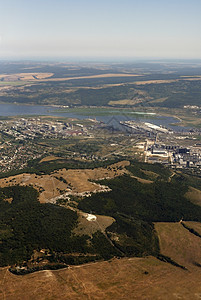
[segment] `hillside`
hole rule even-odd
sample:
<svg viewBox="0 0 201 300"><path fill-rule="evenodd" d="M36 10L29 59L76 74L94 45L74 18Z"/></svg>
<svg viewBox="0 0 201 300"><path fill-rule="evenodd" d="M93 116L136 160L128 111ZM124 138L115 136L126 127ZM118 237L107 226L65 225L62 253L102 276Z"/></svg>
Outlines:
<svg viewBox="0 0 201 300"><path fill-rule="evenodd" d="M175 262L184 267L190 271L194 271L196 267L198 270L201 266L201 237L197 236L188 230L183 226L181 222L176 223L156 223L155 226L157 232L159 236L160 252L164 255L170 258ZM186 222L191 224L191 229L201 224L200 223L190 222Z"/></svg>
<svg viewBox="0 0 201 300"><path fill-rule="evenodd" d="M146 258L131 258L115 259L111 261L100 262L78 266L73 266L68 269L53 271L48 270L23 276L17 276L12 274L5 268L0 270L0 279L2 284L0 290L3 299L12 300L24 298L34 300L38 299L42 300L49 299L70 299L74 300L83 299L121 299L152 300L187 299L192 300L199 299L201 293L200 280L200 269L198 268L190 272L181 269L160 261L152 257Z"/></svg>
<svg viewBox="0 0 201 300"><path fill-rule="evenodd" d="M0 278L3 283L1 293L5 299L21 299L24 290L23 297L30 299L83 299L124 299L128 297L132 299L168 299L171 293L172 299L184 296L194 300L201 292L199 282L199 275L201 263L201 207L196 204L195 198L199 193L200 179L180 172L176 173L172 177L172 171L159 164L150 164L133 161L122 161L105 167L90 169L59 169L43 175L29 174L20 174L10 177L1 179L0 196L1 220L0 227L1 249L0 262L2 267L0 271ZM51 186L60 197L55 204L46 203L52 199L53 193L45 199L41 197L46 191L51 191ZM61 198L68 185L71 190L70 198ZM105 192L94 193L94 187L106 186ZM57 180L64 190L57 190ZM192 186L196 186L196 193L188 195L193 191ZM51 160L45 162L47 167ZM42 184L49 182L49 186ZM83 191L89 193L81 195Z"/></svg>
<svg viewBox="0 0 201 300"><path fill-rule="evenodd" d="M79 264L102 259L109 259L116 256L120 257L147 256L152 255L160 259L160 245L157 232L154 227L154 222L179 222L182 218L186 221L194 221L201 222L201 208L188 200L186 196L189 189L188 176L184 182L180 173L172 177L171 171L159 164L152 165L133 161L122 161L103 168L71 170L61 169L46 175L22 174L0 179L1 215L1 265L16 265L12 270L16 274L16 266L21 265L20 272L25 273L46 268L59 268L74 264ZM92 219L88 219L89 214L93 214ZM192 178L189 184L193 184Z"/></svg>

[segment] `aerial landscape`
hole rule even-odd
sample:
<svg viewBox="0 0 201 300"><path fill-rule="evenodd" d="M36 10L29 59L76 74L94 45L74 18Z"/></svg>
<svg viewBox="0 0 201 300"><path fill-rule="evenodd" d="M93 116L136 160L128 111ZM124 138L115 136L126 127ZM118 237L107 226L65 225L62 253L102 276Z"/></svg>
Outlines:
<svg viewBox="0 0 201 300"><path fill-rule="evenodd" d="M1 26L10 16L12 25L0 30L0 300L87 299L162 299L201 299L201 89L201 49L199 9L201 5L198 1L173 1L169 3L154 1L109 1L96 4L90 0L70 2L61 0L41 3L37 0L29 5L23 0L17 5L15 1L11 0L2 5L4 12L0 20ZM193 24L185 24L188 15Z"/></svg>

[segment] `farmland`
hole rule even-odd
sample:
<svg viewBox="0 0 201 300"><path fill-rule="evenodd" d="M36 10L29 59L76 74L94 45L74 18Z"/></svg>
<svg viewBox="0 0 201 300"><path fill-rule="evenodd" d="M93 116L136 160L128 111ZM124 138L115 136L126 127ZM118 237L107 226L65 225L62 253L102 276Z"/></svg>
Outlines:
<svg viewBox="0 0 201 300"><path fill-rule="evenodd" d="M190 104L199 106L200 100L200 87L201 81L199 64L195 65L192 63L187 66L181 66L161 63L157 65L149 64L136 65L134 64L106 64L100 65L95 63L88 66L84 64L45 64L39 63L35 65L31 64L26 65L20 64L10 64L9 67L5 64L1 62L0 87L0 102L7 103L46 104L78 106L82 105L99 106L136 107L168 107L181 108L186 105Z"/></svg>

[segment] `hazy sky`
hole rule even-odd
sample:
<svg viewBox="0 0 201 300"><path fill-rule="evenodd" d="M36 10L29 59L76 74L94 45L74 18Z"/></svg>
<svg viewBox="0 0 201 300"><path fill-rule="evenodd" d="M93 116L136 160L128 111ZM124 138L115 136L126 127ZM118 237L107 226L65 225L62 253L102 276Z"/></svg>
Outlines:
<svg viewBox="0 0 201 300"><path fill-rule="evenodd" d="M59 57L118 57L151 58L201 58L201 0L33 0L0 0L0 58Z"/></svg>

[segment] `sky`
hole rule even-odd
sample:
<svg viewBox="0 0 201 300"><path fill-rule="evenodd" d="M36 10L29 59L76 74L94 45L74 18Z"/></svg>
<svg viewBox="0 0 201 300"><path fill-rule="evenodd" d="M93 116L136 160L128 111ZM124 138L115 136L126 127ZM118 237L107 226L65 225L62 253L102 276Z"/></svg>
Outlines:
<svg viewBox="0 0 201 300"><path fill-rule="evenodd" d="M16 59L43 58L66 58L70 57L91 58L148 58L161 59L168 58L183 59L201 59L201 0L105 0L4 0L0 0L0 59L12 58Z"/></svg>

